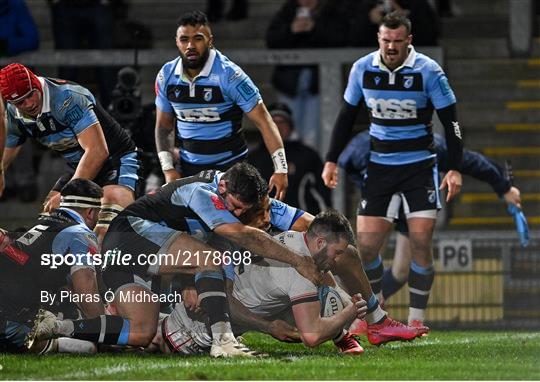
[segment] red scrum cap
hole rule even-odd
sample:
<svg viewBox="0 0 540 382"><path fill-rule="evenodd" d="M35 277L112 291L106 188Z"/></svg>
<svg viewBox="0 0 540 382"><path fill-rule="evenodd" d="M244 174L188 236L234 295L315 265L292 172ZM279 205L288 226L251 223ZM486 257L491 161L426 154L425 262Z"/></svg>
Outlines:
<svg viewBox="0 0 540 382"><path fill-rule="evenodd" d="M29 95L32 90L36 89L42 92L41 84L35 74L23 65L18 63L12 63L0 70L0 92L5 101L16 102Z"/></svg>

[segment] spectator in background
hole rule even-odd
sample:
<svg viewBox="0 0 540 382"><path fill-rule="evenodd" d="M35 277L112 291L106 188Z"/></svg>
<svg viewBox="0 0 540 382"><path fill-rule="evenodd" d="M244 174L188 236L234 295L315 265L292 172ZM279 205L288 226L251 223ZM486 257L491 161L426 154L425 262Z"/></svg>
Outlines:
<svg viewBox="0 0 540 382"><path fill-rule="evenodd" d="M338 7L330 1L322 0L287 0L272 20L267 31L266 40L268 47L272 49L324 48L335 48L345 46L347 25ZM272 77L272 84L278 92L278 101L289 104L293 112L295 128L300 138L304 143L313 147L317 145L319 125L319 91L317 65L301 66L283 65L276 67Z"/></svg>
<svg viewBox="0 0 540 382"><path fill-rule="evenodd" d="M39 34L35 23L24 0L0 0L0 57L17 55L29 51L37 50L39 46ZM2 199L18 196L21 201L26 202L34 201L37 197L38 192L35 173L33 165L33 152L32 143L28 143L23 146L18 159L13 163L13 167L6 171L5 176L10 187L6 189Z"/></svg>
<svg viewBox="0 0 540 382"><path fill-rule="evenodd" d="M431 46L438 45L439 28L437 14L427 0L345 0L343 4L344 9L348 10L349 22L348 44L352 46L373 47L377 47L377 35L378 29L383 17L388 13L395 11L410 19L413 26L414 42L415 46Z"/></svg>
<svg viewBox="0 0 540 382"><path fill-rule="evenodd" d="M281 102L269 106L270 114L279 131L284 144L289 170L289 188L284 200L287 204L297 207L314 215L331 207L331 194L329 189L325 187L319 175L322 171L323 167L321 159L316 151L305 145L295 138L293 116L289 107ZM264 146L261 146L248 156L248 161L257 168L265 179L269 179L273 172L272 162L270 156Z"/></svg>
<svg viewBox="0 0 540 382"><path fill-rule="evenodd" d="M37 50L39 46L39 34L35 23L24 1L22 0L0 0L0 56L10 56L19 54L28 51Z"/></svg>
<svg viewBox="0 0 540 382"><path fill-rule="evenodd" d="M55 44L55 49L113 49L113 27L114 23L113 8L114 3L122 2L124 0L47 0L51 8L52 14L52 25ZM106 67L98 67L98 84L101 104L107 106L110 102L110 98L116 77L116 70ZM79 79L80 74L76 67L60 67L58 77L77 82L86 82Z"/></svg>
<svg viewBox="0 0 540 382"><path fill-rule="evenodd" d="M248 0L232 0L232 4L230 9L226 16L227 19L232 21L235 20L239 20L247 18L248 14ZM207 0L207 8L206 13L210 22L216 22L220 21L223 15L224 5L224 0Z"/></svg>

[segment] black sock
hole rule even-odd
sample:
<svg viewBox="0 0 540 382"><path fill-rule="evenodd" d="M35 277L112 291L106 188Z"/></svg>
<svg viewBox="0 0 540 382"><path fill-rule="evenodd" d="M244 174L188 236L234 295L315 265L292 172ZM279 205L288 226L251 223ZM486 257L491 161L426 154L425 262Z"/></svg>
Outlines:
<svg viewBox="0 0 540 382"><path fill-rule="evenodd" d="M114 345L127 345L130 329L130 324L129 320L118 316L102 315L93 319L73 320L74 330L73 335L70 337L93 342Z"/></svg>
<svg viewBox="0 0 540 382"><path fill-rule="evenodd" d="M375 260L369 263L363 263L364 269L367 277L368 277L373 293L376 295L381 292L381 286L384 268L381 256L379 255Z"/></svg>
<svg viewBox="0 0 540 382"><path fill-rule="evenodd" d="M383 274L382 283L382 294L385 299L389 298L391 296L397 292L405 283L405 281L401 282L394 277L391 268L385 270Z"/></svg>
<svg viewBox="0 0 540 382"><path fill-rule="evenodd" d="M195 284L201 308L208 314L210 325L222 321L227 322L229 321L227 300L226 297L224 279L221 272L211 271L203 271L195 275Z"/></svg>

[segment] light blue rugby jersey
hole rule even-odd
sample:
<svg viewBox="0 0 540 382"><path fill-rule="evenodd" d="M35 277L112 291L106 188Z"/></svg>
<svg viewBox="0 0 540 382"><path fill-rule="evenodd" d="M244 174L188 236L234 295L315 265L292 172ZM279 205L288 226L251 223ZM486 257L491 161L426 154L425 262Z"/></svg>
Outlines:
<svg viewBox="0 0 540 382"><path fill-rule="evenodd" d="M7 103L7 114L8 122L6 147L15 147L21 145L29 135L34 137L43 145L62 154L67 161L76 165L84 153L78 142L76 136L90 126L99 122L93 108L95 101L93 95L86 89L78 85L66 83L62 84L56 83L42 77L38 77L41 83L43 91L43 106L41 115L36 119L25 117L11 104Z"/></svg>
<svg viewBox="0 0 540 382"><path fill-rule="evenodd" d="M66 159L71 167L75 168L79 162L84 152L78 141L77 136L91 126L100 123L111 158L135 150L135 145L125 130L98 104L89 90L77 84L62 80L42 77L38 77L43 90L42 113L35 119L22 115L15 106L7 103L7 132L6 147L16 147L24 143L27 138L34 138L43 145L60 154Z"/></svg>
<svg viewBox="0 0 540 382"><path fill-rule="evenodd" d="M357 106L363 100L366 104L371 118L370 131L372 148L370 158L372 162L389 165L398 165L417 162L436 157L433 148L431 121L433 110L448 107L456 102L455 96L442 69L435 61L424 55L415 51L411 45L409 55L401 67L391 72L382 61L378 50L356 61L351 70L344 98L349 105Z"/></svg>
<svg viewBox="0 0 540 382"><path fill-rule="evenodd" d="M200 74L191 82L183 72L182 61L180 57L165 64L157 75L155 87L156 96L155 103L157 108L164 112L175 114L177 121L177 135L181 142L180 153L182 161L197 165L213 164L222 165L247 155L247 145L242 133L241 121L244 112L249 112L262 100L258 89L244 71L216 49L211 49L208 59Z"/></svg>

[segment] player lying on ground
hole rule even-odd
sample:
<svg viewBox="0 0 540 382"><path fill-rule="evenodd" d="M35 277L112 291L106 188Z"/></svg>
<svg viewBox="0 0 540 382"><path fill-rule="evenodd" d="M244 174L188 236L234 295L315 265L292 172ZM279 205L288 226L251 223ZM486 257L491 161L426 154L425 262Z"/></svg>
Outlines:
<svg viewBox="0 0 540 382"><path fill-rule="evenodd" d="M90 180L76 179L69 182L61 191L60 207L46 216L40 216L28 231L18 235L0 234L0 346L2 350L20 352L26 350L24 344L25 336L30 332L31 320L43 303L44 292L58 301L60 293L76 295L92 296L91 299L81 299L78 304L82 315L89 318L96 317L105 312L99 295L94 267L88 257L82 256L70 266L64 263L56 268L43 264L43 254L52 254L56 256L95 254L97 243L97 238L91 229L96 225L103 190ZM33 344L29 351L39 353L88 349L88 346L77 340L68 338L57 341L40 341ZM70 290L59 291L66 285L66 279L70 280Z"/></svg>
<svg viewBox="0 0 540 382"><path fill-rule="evenodd" d="M313 347L332 339L341 351L349 353L362 353L363 349L355 339L345 330L355 318L363 318L367 311L366 303L359 293L350 297L344 292L324 286L318 288L286 263L261 258L248 265L228 269L228 278L231 283L231 317L235 335L251 330L266 332L286 342L299 338L306 346ZM336 257L345 251L353 234L349 223L344 216L334 211L328 211L317 215L306 232L289 231L278 235L275 239L304 256L312 256L320 270L326 270L334 262ZM186 309L184 304L177 304L172 314L162 319L158 331L147 351L177 352L183 354L199 354L208 352L212 344L212 338L206 320L197 313ZM331 275L327 274L326 282L336 287L335 283ZM269 330L270 325L275 327Z"/></svg>
<svg viewBox="0 0 540 382"><path fill-rule="evenodd" d="M103 274L104 283L115 293L114 301L120 316L103 316L95 320L75 322L75 330L65 330L73 324L66 324L48 315L38 317L34 333L37 339L64 336L87 339L100 343L115 345L147 346L155 335L158 321L159 301L152 297L157 289L156 284L150 281L157 276L180 273L195 274L195 286L198 293L200 305L208 315L213 336L212 356L251 356L250 351L236 342L230 327L223 276L214 256L194 256L194 254L216 253L221 258L220 252L206 243L209 233L214 232L255 253L262 253L266 257L293 265L302 274L318 284L321 275L312 260L297 254L275 241L263 231L244 225L236 218L252 206L259 203L267 195L268 187L255 168L245 163L238 163L224 173L213 171L205 171L196 176L175 181L166 185L155 194L146 196L136 201L115 218L103 243L103 251L114 252L125 261L107 266ZM134 254L158 254L161 262L151 265L139 262ZM118 299L122 292L126 295L141 296L142 302Z"/></svg>
<svg viewBox="0 0 540 382"><path fill-rule="evenodd" d="M350 295L359 294L370 297L365 299L368 303L368 312L365 319L367 323L366 332L369 342L376 345L395 340L411 340L426 333L428 328L417 328L409 327L389 317L387 313L379 305L378 298L373 292L369 281L364 271L362 262L354 245L349 245L346 251L338 256L330 269L333 274L339 277L343 287ZM314 217L309 213L302 211L300 218L294 221L294 225L290 224L292 217L300 214L284 213L291 207L281 202L271 199L269 204L266 198L262 207L250 210L241 218L244 222L249 219L255 227L275 233L283 231L285 227L290 226L293 231L305 231Z"/></svg>

